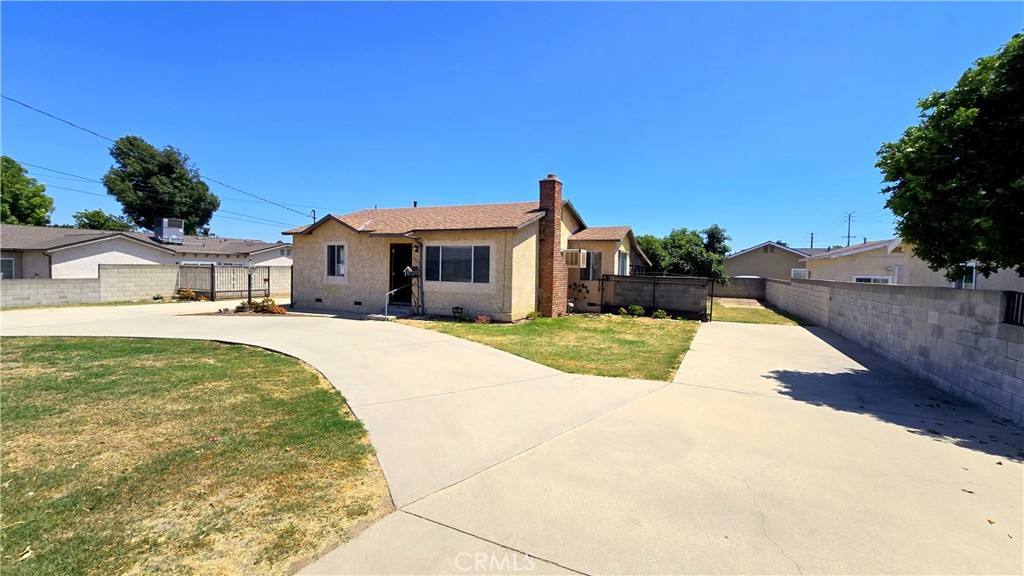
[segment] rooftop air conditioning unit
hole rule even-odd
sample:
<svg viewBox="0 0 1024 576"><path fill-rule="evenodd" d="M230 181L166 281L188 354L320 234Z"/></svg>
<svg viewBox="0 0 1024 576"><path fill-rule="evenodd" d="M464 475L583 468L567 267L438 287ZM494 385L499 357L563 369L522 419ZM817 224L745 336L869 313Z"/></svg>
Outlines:
<svg viewBox="0 0 1024 576"><path fill-rule="evenodd" d="M582 268L586 266L586 258L587 254L586 250L578 249L567 249L562 251L563 257L567 268Z"/></svg>
<svg viewBox="0 0 1024 576"><path fill-rule="evenodd" d="M157 220L154 226L154 236L159 242L167 244L183 244L184 238L184 220L176 218L162 218Z"/></svg>
<svg viewBox="0 0 1024 576"><path fill-rule="evenodd" d="M795 269L791 269L791 277L798 279L807 279L811 276L807 269L801 269L797 268Z"/></svg>

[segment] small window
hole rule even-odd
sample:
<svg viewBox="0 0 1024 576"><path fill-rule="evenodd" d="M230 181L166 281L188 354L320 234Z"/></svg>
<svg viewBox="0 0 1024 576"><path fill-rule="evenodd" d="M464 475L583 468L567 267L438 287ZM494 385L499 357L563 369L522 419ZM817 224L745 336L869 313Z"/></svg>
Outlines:
<svg viewBox="0 0 1024 576"><path fill-rule="evenodd" d="M327 276L332 277L344 277L346 272L346 249L345 245L327 245Z"/></svg>
<svg viewBox="0 0 1024 576"><path fill-rule="evenodd" d="M857 283L885 284L889 284L892 279L888 276L854 276L853 281Z"/></svg>
<svg viewBox="0 0 1024 576"><path fill-rule="evenodd" d="M0 260L0 278L5 279L14 279L14 260L11 258L4 258Z"/></svg>
<svg viewBox="0 0 1024 576"><path fill-rule="evenodd" d="M580 269L580 277L581 281L601 280L602 270L602 252L593 252L587 251L587 266Z"/></svg>
<svg viewBox="0 0 1024 576"><path fill-rule="evenodd" d="M628 260L628 254L624 253L620 253L618 256L618 275L629 275Z"/></svg>
<svg viewBox="0 0 1024 576"><path fill-rule="evenodd" d="M490 246L426 246L425 280L430 281L473 283L487 284L490 280Z"/></svg>

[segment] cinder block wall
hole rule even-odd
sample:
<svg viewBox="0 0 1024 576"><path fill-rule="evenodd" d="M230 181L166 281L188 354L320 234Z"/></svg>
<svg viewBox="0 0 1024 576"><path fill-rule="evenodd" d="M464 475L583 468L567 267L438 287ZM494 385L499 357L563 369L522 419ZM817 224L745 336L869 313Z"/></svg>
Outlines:
<svg viewBox="0 0 1024 576"><path fill-rule="evenodd" d="M6 308L40 306L54 306L72 304L99 303L100 279L36 279L6 280L0 281L0 307Z"/></svg>
<svg viewBox="0 0 1024 576"><path fill-rule="evenodd" d="M101 302L111 302L141 300L149 299L156 294L160 294L169 299L176 291L178 287L178 275L179 265L104 265L99 266L100 293L99 298Z"/></svg>
<svg viewBox="0 0 1024 576"><path fill-rule="evenodd" d="M291 297L291 282L292 266L272 266L270 272L270 291L272 297Z"/></svg>
<svg viewBox="0 0 1024 576"><path fill-rule="evenodd" d="M1004 297L1000 291L862 284L808 280L781 281L768 279L766 287L768 301L779 308L806 318L869 349L935 384L941 389L982 405L1001 417L1024 424L1024 328L1002 323Z"/></svg>
<svg viewBox="0 0 1024 576"><path fill-rule="evenodd" d="M765 278L731 278L728 285L714 284L714 297L764 299L766 296L766 282Z"/></svg>

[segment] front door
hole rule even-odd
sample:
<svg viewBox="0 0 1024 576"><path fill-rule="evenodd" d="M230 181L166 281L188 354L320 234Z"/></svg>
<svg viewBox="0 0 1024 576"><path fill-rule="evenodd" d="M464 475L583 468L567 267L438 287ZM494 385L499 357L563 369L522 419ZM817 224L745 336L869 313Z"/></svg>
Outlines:
<svg viewBox="0 0 1024 576"><path fill-rule="evenodd" d="M390 285L389 290L400 289L391 296L390 302L394 304L411 304L412 291L410 285L411 279L406 277L403 270L412 265L412 244L391 244L390 251Z"/></svg>

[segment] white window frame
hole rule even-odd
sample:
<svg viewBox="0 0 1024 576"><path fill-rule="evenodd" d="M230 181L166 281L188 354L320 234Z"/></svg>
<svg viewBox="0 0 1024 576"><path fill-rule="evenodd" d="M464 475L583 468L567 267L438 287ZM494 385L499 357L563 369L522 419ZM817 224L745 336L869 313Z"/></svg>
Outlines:
<svg viewBox="0 0 1024 576"><path fill-rule="evenodd" d="M433 244L424 246L422 272L424 281L437 284L481 286L492 285L494 280L494 263L495 247L488 243L478 243L474 244ZM443 269L444 253L446 249L466 249L470 249L470 275L468 281L454 280L444 280L443 275ZM488 252L487 273L487 282L476 282L476 251L477 247L486 247ZM429 257L428 249L438 248L437 278L432 278L427 275L427 261Z"/></svg>
<svg viewBox="0 0 1024 576"><path fill-rule="evenodd" d="M810 279L810 271L805 268L791 268L791 278L798 279Z"/></svg>
<svg viewBox="0 0 1024 576"><path fill-rule="evenodd" d="M892 276L860 275L852 275L852 282L856 283L873 284L892 284ZM886 280L883 282L880 280Z"/></svg>
<svg viewBox="0 0 1024 576"><path fill-rule="evenodd" d="M625 252L618 252L617 264L619 268L618 273L620 275L629 276L629 254Z"/></svg>
<svg viewBox="0 0 1024 576"><path fill-rule="evenodd" d="M603 269L603 253L600 251L587 251L586 258L586 265L580 269L580 277L581 281L599 281L602 279ZM595 275L593 269L593 263L596 254L598 262L600 263ZM584 270L587 270L586 274L584 274Z"/></svg>
<svg viewBox="0 0 1024 576"><path fill-rule="evenodd" d="M904 285L906 282L906 265L893 265L893 279L891 283L898 285Z"/></svg>
<svg viewBox="0 0 1024 576"><path fill-rule="evenodd" d="M0 262L10 262L10 270L11 274L10 278L3 277L3 279L16 279L16 272L15 263L13 258L0 258Z"/></svg>
<svg viewBox="0 0 1024 576"><path fill-rule="evenodd" d="M347 248L347 243L326 243L323 254L325 258L324 268L323 268L325 280L329 282L337 283L346 282L347 274L348 262L351 256ZM329 255L331 246L335 247L337 255L337 248L341 248L343 256L341 264L342 269L339 275L336 267L334 276L329 274L330 268Z"/></svg>

